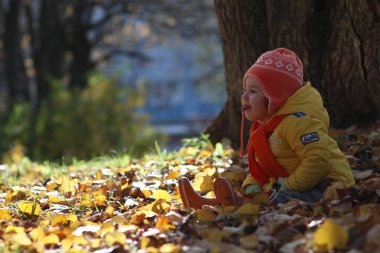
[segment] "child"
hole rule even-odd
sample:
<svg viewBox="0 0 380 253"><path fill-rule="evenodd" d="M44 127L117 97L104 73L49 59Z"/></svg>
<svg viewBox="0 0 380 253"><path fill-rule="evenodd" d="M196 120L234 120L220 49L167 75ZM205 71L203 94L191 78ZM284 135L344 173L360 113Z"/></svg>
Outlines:
<svg viewBox="0 0 380 253"><path fill-rule="evenodd" d="M263 191L271 191L271 199L274 204L287 202L291 197L307 202L318 202L323 196L324 191L328 185L334 185L341 188L348 188L355 184L352 172L345 157L334 140L328 136L329 118L327 111L323 106L322 98L317 90L313 88L309 82L303 84L303 67L301 61L294 52L284 48L279 48L261 55L254 65L250 67L243 78L242 111L242 131L244 123L244 117L253 122L250 131L250 137L247 149L250 174L243 183L242 190L245 194L252 194ZM179 181L179 188L185 207L200 208L204 205L238 205L242 198L234 193L228 181L224 178L216 178L214 185L215 198L204 198L193 190L189 181L182 177ZM245 154L242 149L241 155Z"/></svg>

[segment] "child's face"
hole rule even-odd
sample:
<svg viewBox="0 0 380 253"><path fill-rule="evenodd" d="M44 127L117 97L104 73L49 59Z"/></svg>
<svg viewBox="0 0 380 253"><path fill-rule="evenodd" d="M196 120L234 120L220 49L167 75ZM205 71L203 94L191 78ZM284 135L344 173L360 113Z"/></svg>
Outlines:
<svg viewBox="0 0 380 253"><path fill-rule="evenodd" d="M245 116L248 120L253 122L258 120L263 122L268 116L268 99L264 95L262 90L254 78L248 77L243 84L243 88L244 92L241 99L242 105L242 110L245 114Z"/></svg>

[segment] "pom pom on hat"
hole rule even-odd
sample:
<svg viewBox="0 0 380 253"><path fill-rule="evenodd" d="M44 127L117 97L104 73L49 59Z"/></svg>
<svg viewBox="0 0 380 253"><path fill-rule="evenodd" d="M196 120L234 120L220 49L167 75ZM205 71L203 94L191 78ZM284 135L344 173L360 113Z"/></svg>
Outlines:
<svg viewBox="0 0 380 253"><path fill-rule="evenodd" d="M248 70L243 78L243 82L245 82L246 78L251 77L255 79L261 87L265 96L269 99L268 111L268 115L272 114L284 104L288 98L290 96L303 85L303 67L302 63L296 54L292 51L285 48L279 48L272 51L264 52Z"/></svg>

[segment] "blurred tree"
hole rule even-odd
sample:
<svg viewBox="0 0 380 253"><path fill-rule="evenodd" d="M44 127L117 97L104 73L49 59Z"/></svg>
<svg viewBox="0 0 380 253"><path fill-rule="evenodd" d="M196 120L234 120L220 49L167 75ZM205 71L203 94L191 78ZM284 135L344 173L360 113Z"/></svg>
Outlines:
<svg viewBox="0 0 380 253"><path fill-rule="evenodd" d="M10 100L20 99L31 101L37 109L41 101L49 97L50 89L49 84L52 79L64 79L68 88L87 86L86 75L97 66L115 56L125 55L147 61L148 57L141 51L133 46L134 35L124 27L127 20L132 18L148 24L149 28L145 28L145 33L151 29L161 35L176 33L180 36L189 38L218 32L216 26L208 23L207 16L213 6L210 0L191 3L186 1L161 0L157 1L137 0L128 0L124 1L116 0L84 0L80 1L70 0L0 0L0 20L4 25L5 29L1 31L0 55L5 59L0 64L6 77L4 81ZM129 42L121 45L118 34L128 33ZM102 51L100 55L95 56L94 50ZM199 20L204 22L199 26ZM141 33L144 33L143 26Z"/></svg>
<svg viewBox="0 0 380 253"><path fill-rule="evenodd" d="M0 110L0 124L12 122L13 117L30 122L26 123L27 127L22 129L30 132L28 143L23 143L30 152L38 139L38 123L41 117L41 110L53 110L55 106L53 84L56 80L62 81L63 88L77 92L76 88L84 90L88 85L88 74L98 67L115 56L122 56L138 58L143 63L149 59L138 45L143 41L150 39L154 40L175 34L184 38L191 38L218 33L217 25L209 23L209 14L213 6L212 0L196 1L159 0L155 1L141 0L35 0L0 0L0 91L7 94L7 114ZM32 117L20 116L11 114L18 111L31 113ZM22 102L28 103L27 110L19 109ZM131 29L130 23L138 24ZM46 131L52 131L47 124Z"/></svg>
<svg viewBox="0 0 380 253"><path fill-rule="evenodd" d="M379 1L364 0L350 1L339 0L335 1L322 0L302 1L288 0L280 1L274 0L262 1L242 0L238 1L216 0L215 4L219 23L224 56L225 73L227 84L228 101L220 114L206 130L214 142L226 136L231 139L235 147L239 145L239 137L241 116L240 107L240 99L242 88L242 78L245 72L263 52L279 47L287 47L297 52L304 64L305 80L310 80L313 84L322 94L326 106L330 114L332 126L337 127L345 127L355 124L369 123L374 121L380 112L379 94L380 70L379 66L380 52L380 42Z"/></svg>
<svg viewBox="0 0 380 253"><path fill-rule="evenodd" d="M20 1L9 1L8 11L6 13L3 5L0 9L1 11L2 20L1 18L3 31L1 38L2 43L0 49L1 49L0 54L3 69L2 71L4 74L6 82L13 85L8 85L9 96L13 97L16 100L23 100L29 98L29 93L27 87L27 82L25 82L25 75L23 75L23 71L18 71L23 69L23 61L21 51L19 44L20 39L19 18L21 3Z"/></svg>

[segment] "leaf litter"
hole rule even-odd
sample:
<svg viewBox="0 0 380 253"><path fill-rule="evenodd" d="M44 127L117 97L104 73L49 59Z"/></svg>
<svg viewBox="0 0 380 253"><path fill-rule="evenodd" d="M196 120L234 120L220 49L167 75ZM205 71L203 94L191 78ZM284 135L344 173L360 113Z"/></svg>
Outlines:
<svg viewBox="0 0 380 253"><path fill-rule="evenodd" d="M29 172L21 176L16 185L7 184L4 179L1 185L0 206L0 252L177 252L369 252L380 251L380 143L380 128L367 130L333 131L353 170L357 185L347 190L327 189L323 200L315 204L292 200L285 204L273 206L265 193L240 207L218 207L206 206L198 210L184 208L179 194L177 181L180 176L188 177L196 190L205 196L213 197L212 186L214 179L220 176L228 178L237 192L248 171L246 161L238 157L238 153L225 145L217 144L214 148L202 135L201 143L193 140L177 152L147 156L143 159L116 166L111 164L102 168L82 168L71 167L54 171L48 179L40 173L47 165L36 164Z"/></svg>

